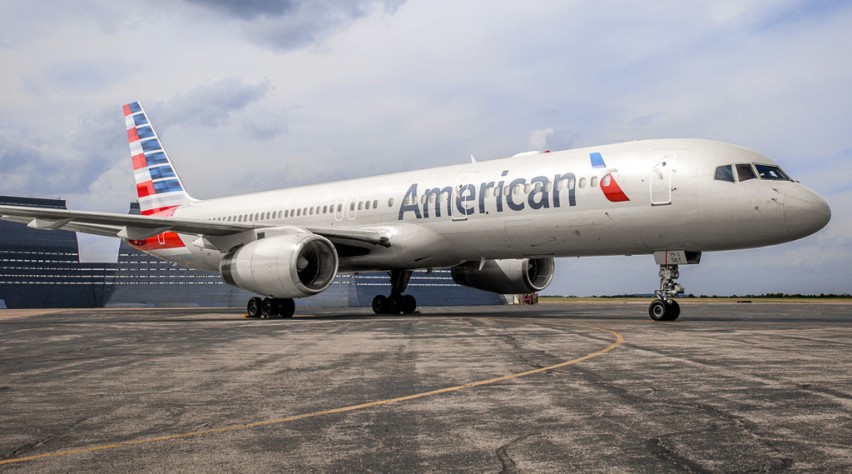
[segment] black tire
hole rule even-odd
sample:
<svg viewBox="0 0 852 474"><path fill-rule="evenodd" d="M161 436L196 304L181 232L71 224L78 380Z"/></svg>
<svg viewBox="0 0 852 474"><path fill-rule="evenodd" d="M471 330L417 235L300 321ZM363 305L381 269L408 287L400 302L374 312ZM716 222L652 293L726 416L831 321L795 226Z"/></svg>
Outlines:
<svg viewBox="0 0 852 474"><path fill-rule="evenodd" d="M417 307L417 303L415 297L411 295L403 295L401 301L401 310L403 314L409 315L414 313Z"/></svg>
<svg viewBox="0 0 852 474"><path fill-rule="evenodd" d="M249 299L247 306L247 314L249 318L260 318L262 315L262 306L263 300L258 297L254 297Z"/></svg>
<svg viewBox="0 0 852 474"><path fill-rule="evenodd" d="M667 321L674 321L679 317L680 313L680 307L677 302L673 300L668 306L668 310Z"/></svg>
<svg viewBox="0 0 852 474"><path fill-rule="evenodd" d="M392 295L387 298L387 303L385 309L385 314L396 315L400 314L402 307L402 299L401 295Z"/></svg>
<svg viewBox="0 0 852 474"><path fill-rule="evenodd" d="M284 318L292 318L295 312L295 304L294 300L290 298L284 299L278 299L278 313L279 317Z"/></svg>
<svg viewBox="0 0 852 474"><path fill-rule="evenodd" d="M373 298L372 304L372 308L375 314L383 314L386 309L387 305L387 298L383 295L378 295Z"/></svg>
<svg viewBox="0 0 852 474"><path fill-rule="evenodd" d="M275 301L271 298L267 297L262 300L261 309L262 318L267 319L271 319L276 317L276 308Z"/></svg>
<svg viewBox="0 0 852 474"><path fill-rule="evenodd" d="M651 302L648 309L649 315L653 320L658 321L666 321L668 316L669 310L669 306L662 300L658 299Z"/></svg>

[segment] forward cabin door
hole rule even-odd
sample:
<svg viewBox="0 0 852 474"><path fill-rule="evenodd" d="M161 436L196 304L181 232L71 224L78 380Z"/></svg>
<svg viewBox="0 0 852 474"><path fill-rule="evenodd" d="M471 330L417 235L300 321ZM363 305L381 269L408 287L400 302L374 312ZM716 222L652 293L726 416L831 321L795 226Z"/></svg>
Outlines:
<svg viewBox="0 0 852 474"><path fill-rule="evenodd" d="M452 219L454 221L466 221L469 214L475 214L475 210L478 205L478 197L476 194L477 186L476 181L477 173L462 173L457 176L454 183L450 206ZM464 211L468 209L475 209L473 211ZM459 203L460 195L463 202Z"/></svg>
<svg viewBox="0 0 852 474"><path fill-rule="evenodd" d="M652 206L669 205L672 203L672 179L676 157L676 153L659 153L655 157L650 179L650 200Z"/></svg>

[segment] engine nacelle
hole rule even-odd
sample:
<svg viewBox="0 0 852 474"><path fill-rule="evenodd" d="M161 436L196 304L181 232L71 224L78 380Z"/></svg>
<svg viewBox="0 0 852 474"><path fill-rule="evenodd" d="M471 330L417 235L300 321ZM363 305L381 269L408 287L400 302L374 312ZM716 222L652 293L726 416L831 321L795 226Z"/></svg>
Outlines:
<svg viewBox="0 0 852 474"><path fill-rule="evenodd" d="M278 298L295 298L309 296L322 292L330 286L338 270L339 259L333 244L326 238L310 233L303 232L294 234L274 236L253 241L227 254L221 262L219 271L226 283L253 292Z"/></svg>
<svg viewBox="0 0 852 474"><path fill-rule="evenodd" d="M551 282L555 268L554 258L536 258L532 259L515 259L485 260L480 270L480 262L468 262L452 268L452 278L458 284L483 290L503 294L523 294L540 291L546 288Z"/></svg>

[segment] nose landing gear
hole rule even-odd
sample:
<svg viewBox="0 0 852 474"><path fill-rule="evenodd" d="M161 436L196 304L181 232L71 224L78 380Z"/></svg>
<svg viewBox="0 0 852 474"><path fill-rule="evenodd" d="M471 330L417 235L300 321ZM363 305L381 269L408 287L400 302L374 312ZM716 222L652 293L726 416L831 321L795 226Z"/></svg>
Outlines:
<svg viewBox="0 0 852 474"><path fill-rule="evenodd" d="M412 314L416 311L417 303L415 297L411 295L406 295L402 294L406 288L413 272L409 270L394 270L389 273L391 281L391 293L389 296L379 295L375 296L372 302L372 308L375 314Z"/></svg>
<svg viewBox="0 0 852 474"><path fill-rule="evenodd" d="M660 288L654 292L658 299L654 300L649 307L649 314L652 319L656 321L674 321L680 316L680 309L679 304L672 298L684 292L684 288L674 280L679 278L678 264L661 264L659 273L660 279Z"/></svg>

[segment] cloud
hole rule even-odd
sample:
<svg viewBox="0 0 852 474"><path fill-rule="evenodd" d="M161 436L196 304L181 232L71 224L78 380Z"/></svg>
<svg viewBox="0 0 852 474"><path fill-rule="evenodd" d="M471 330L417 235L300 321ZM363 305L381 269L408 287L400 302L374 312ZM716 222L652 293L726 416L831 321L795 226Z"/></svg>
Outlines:
<svg viewBox="0 0 852 474"><path fill-rule="evenodd" d="M97 113L84 113L76 118L76 128L65 134L48 133L38 135L24 128L6 123L0 124L0 170L0 190L6 194L19 194L37 196L43 193L49 196L78 194L83 190L88 190L91 184L116 163L122 149L126 150L122 124L113 119L114 111L103 110Z"/></svg>
<svg viewBox="0 0 852 474"><path fill-rule="evenodd" d="M554 132L554 130L550 128L547 129L535 130L530 133L530 137L528 143L528 150L542 151L547 148L547 144L548 138L552 136Z"/></svg>
<svg viewBox="0 0 852 474"><path fill-rule="evenodd" d="M263 81L256 84L248 84L236 77L230 77L196 87L186 93L182 93L161 104L160 116L157 122L166 125L181 125L193 127L218 127L224 125L233 114L242 110L266 96L272 88L269 81Z"/></svg>
<svg viewBox="0 0 852 474"><path fill-rule="evenodd" d="M252 20L262 16L269 17L277 17L292 12L298 8L298 2L285 0L280 1L272 0L186 0L190 3L213 10L217 10L228 16L232 16L247 20Z"/></svg>
<svg viewBox="0 0 852 474"><path fill-rule="evenodd" d="M376 0L360 1L338 0L299 0L279 1L257 0L242 1L236 0L186 0L190 3L207 10L219 13L227 17L237 19L244 23L241 28L247 38L280 51L285 51L314 45L331 35L346 28L360 19L378 12L393 12L405 0Z"/></svg>

